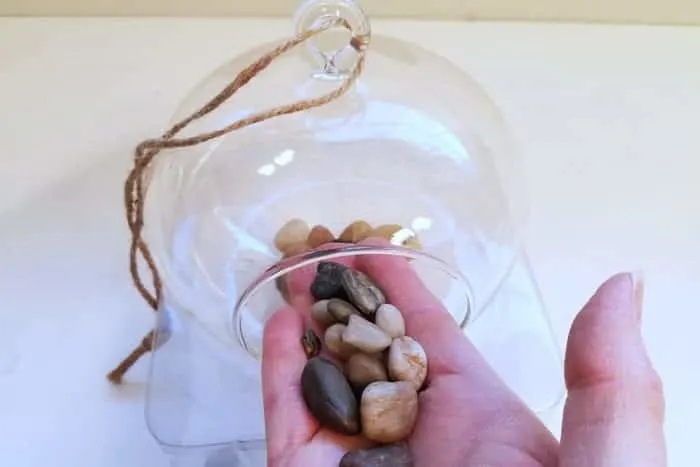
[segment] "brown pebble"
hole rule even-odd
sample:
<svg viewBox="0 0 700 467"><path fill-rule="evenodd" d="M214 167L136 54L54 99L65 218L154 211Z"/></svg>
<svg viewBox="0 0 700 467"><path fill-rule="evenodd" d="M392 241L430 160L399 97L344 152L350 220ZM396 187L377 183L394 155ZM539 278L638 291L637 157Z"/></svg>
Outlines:
<svg viewBox="0 0 700 467"><path fill-rule="evenodd" d="M405 443L398 444L379 446L373 448L353 450L346 453L340 461L339 467L413 467L413 460L410 450Z"/></svg>
<svg viewBox="0 0 700 467"><path fill-rule="evenodd" d="M309 329L304 334L302 338L302 345L307 358L312 358L316 356L320 353L321 347L321 342L320 338L314 331Z"/></svg>
<svg viewBox="0 0 700 467"><path fill-rule="evenodd" d="M340 241L356 243L361 241L368 237L372 229L371 225L366 222L362 220L357 220L346 227L338 238Z"/></svg>
<svg viewBox="0 0 700 467"><path fill-rule="evenodd" d="M361 353L356 353L349 358L345 365L345 373L353 388L362 391L368 384L378 381L387 381L388 377L383 362L374 355L369 355Z"/></svg>
<svg viewBox="0 0 700 467"><path fill-rule="evenodd" d="M391 241L395 233L404 228L400 225L396 224L389 224L385 225L382 225L375 228L370 232L369 237L376 237L385 239Z"/></svg>
<svg viewBox="0 0 700 467"><path fill-rule="evenodd" d="M331 353L338 358L343 360L358 352L358 349L344 341L342 336L346 326L340 322L329 327L326 331L324 337L324 341L326 346Z"/></svg>
<svg viewBox="0 0 700 467"><path fill-rule="evenodd" d="M301 377L302 393L305 402L311 413L321 425L337 432L347 435L354 435L360 432L359 410L356 398L348 382L340 369L332 362L322 357L316 357L309 360L304 367Z"/></svg>
<svg viewBox="0 0 700 467"><path fill-rule="evenodd" d="M362 432L368 439L382 443L395 443L408 437L412 431L418 415L418 398L417 393L411 383L401 381L399 382L374 382L367 386L362 395L360 405Z"/></svg>
<svg viewBox="0 0 700 467"><path fill-rule="evenodd" d="M310 230L308 224L304 221L300 219L292 219L282 226L275 236L274 239L274 244L278 250L286 254L291 247L296 244L305 244Z"/></svg>
<svg viewBox="0 0 700 467"><path fill-rule="evenodd" d="M306 242L312 249L333 241L334 240L334 236L330 230L326 227L322 225L315 225L311 230L306 241Z"/></svg>
<svg viewBox="0 0 700 467"><path fill-rule="evenodd" d="M371 280L368 276L361 272L347 268L340 273L342 286L350 302L361 312L371 318L372 318L378 307L385 303L386 299L383 293Z"/></svg>
<svg viewBox="0 0 700 467"><path fill-rule="evenodd" d="M360 312L351 304L344 300L340 299L329 299L327 306L329 314L333 316L336 322L347 324L349 321L350 316L354 314L360 316Z"/></svg>

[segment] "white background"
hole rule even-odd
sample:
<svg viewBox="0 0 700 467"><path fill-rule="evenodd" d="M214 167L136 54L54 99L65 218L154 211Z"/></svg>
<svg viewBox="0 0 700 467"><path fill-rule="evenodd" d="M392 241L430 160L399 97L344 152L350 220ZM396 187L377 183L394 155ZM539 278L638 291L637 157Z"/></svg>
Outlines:
<svg viewBox="0 0 700 467"><path fill-rule="evenodd" d="M116 391L105 382L104 375L151 325L150 313L129 285L126 257L126 235L121 202L121 186L135 142L158 133L184 94L216 66L253 45L286 35L291 27L287 21L0 19L0 314L0 462L15 466L80 466L167 465L145 427L142 408L145 361L128 376L131 383ZM420 38L424 46L447 56L481 82L506 115L522 151L531 209L527 242L537 277L562 343L575 312L602 279L619 270L644 269L648 282L644 332L654 362L665 382L670 466L696 466L697 423L700 419L697 330L700 325L700 228L700 29L556 25L399 23L374 21L375 30L408 39Z"/></svg>

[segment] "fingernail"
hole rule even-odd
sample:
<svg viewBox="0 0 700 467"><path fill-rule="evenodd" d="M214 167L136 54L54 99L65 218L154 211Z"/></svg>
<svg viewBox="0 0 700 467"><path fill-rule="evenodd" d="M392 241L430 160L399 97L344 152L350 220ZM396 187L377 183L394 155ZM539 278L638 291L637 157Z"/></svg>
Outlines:
<svg viewBox="0 0 700 467"><path fill-rule="evenodd" d="M632 281L633 291L633 298L635 309L636 317L639 323L641 322L643 310L643 305L645 289L645 281L643 271L637 270L638 271L631 272L630 275Z"/></svg>

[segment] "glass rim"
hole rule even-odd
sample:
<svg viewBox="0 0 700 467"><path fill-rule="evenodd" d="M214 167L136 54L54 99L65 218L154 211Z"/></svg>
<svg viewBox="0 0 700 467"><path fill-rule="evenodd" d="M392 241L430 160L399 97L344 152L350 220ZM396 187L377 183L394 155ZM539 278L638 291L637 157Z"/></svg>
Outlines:
<svg viewBox="0 0 700 467"><path fill-rule="evenodd" d="M396 245L373 245L345 244L307 252L289 258L285 258L271 266L267 269L252 282L248 286L238 298L231 310L228 322L230 333L242 348L250 355L255 355L247 342L243 328L243 315L245 306L250 298L254 296L259 290L273 282L278 278L303 267L323 261L353 256L360 256L377 255L402 257L411 260L422 260L435 265L448 276L457 281L463 286L465 309L461 319L455 319L460 328L464 329L468 323L476 319L479 313L474 313L474 297L471 284L460 271L452 267L444 261L424 251Z"/></svg>

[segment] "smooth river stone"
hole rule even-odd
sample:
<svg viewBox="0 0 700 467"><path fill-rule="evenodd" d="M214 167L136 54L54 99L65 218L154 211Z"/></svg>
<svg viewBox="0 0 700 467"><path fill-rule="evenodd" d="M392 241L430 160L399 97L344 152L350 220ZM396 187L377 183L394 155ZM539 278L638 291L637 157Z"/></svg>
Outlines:
<svg viewBox="0 0 700 467"><path fill-rule="evenodd" d="M427 376L428 368L428 359L425 351L418 341L408 336L404 336L393 340L388 353L387 362L387 366L390 378L395 381L406 381L411 383L417 391L421 388Z"/></svg>
<svg viewBox="0 0 700 467"><path fill-rule="evenodd" d="M310 287L310 292L316 300L320 300L336 298L343 298L346 296L342 282L342 273L349 268L341 264L332 262L322 261L317 265L317 273Z"/></svg>
<svg viewBox="0 0 700 467"><path fill-rule="evenodd" d="M360 272L347 268L341 272L341 282L349 301L362 313L371 318L379 307L387 301L383 293L371 280L368 276Z"/></svg>
<svg viewBox="0 0 700 467"><path fill-rule="evenodd" d="M336 357L342 360L349 358L353 354L358 352L357 348L349 344L345 343L342 336L346 326L340 323L335 323L326 330L324 337L324 341L328 350Z"/></svg>
<svg viewBox="0 0 700 467"><path fill-rule="evenodd" d="M374 353L383 351L391 345L392 339L382 330L376 325L357 315L351 315L348 324L342 332L342 341L366 353Z"/></svg>
<svg viewBox="0 0 700 467"><path fill-rule="evenodd" d="M313 305L311 309L311 315L316 322L323 328L327 327L336 322L336 318L330 313L329 309L328 304L330 300L320 300Z"/></svg>
<svg viewBox="0 0 700 467"><path fill-rule="evenodd" d="M360 405L362 431L366 438L381 443L393 443L403 440L411 434L418 415L418 395L411 383L402 381L398 382L373 382L362 393Z"/></svg>
<svg viewBox="0 0 700 467"><path fill-rule="evenodd" d="M274 239L274 243L277 249L289 256L292 252L290 250L300 244L305 244L310 231L308 224L304 221L300 219L292 219L282 226L275 236Z"/></svg>
<svg viewBox="0 0 700 467"><path fill-rule="evenodd" d="M361 241L365 239L369 234L372 230L372 226L365 221L359 220L347 226L340 235L339 240L347 242L356 243Z"/></svg>
<svg viewBox="0 0 700 467"><path fill-rule="evenodd" d="M346 301L341 299L332 299L328 301L327 307L329 314L332 315L336 322L347 324L351 315L356 315L360 316L360 313L353 305Z"/></svg>
<svg viewBox="0 0 700 467"><path fill-rule="evenodd" d="M362 390L371 383L378 381L388 381L388 376L382 360L375 355L369 355L361 353L356 353L349 358L345 364L345 373L349 381L353 387L358 390Z"/></svg>
<svg viewBox="0 0 700 467"><path fill-rule="evenodd" d="M322 426L345 435L357 435L360 431L360 418L357 400L348 382L340 369L331 361L322 357L314 357L307 362L302 372L301 380L303 397L306 404L312 414Z"/></svg>
<svg viewBox="0 0 700 467"><path fill-rule="evenodd" d="M383 304L377 309L375 317L375 323L391 337L394 338L405 336L405 322L401 311L395 306L391 304Z"/></svg>
<svg viewBox="0 0 700 467"><path fill-rule="evenodd" d="M360 449L347 452L341 460L339 467L413 467L413 461L411 453L407 445L403 444L388 445L365 449Z"/></svg>

